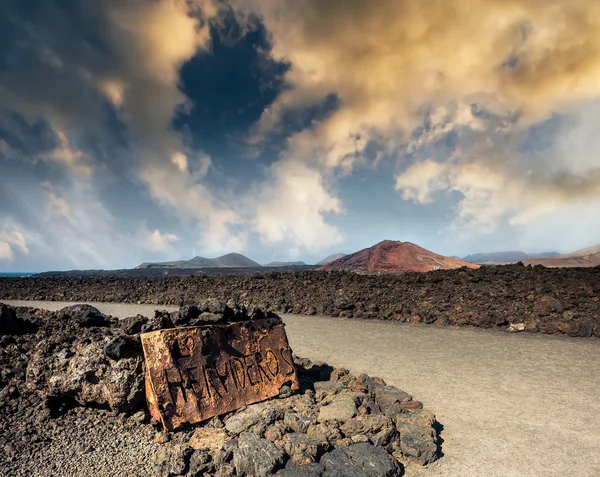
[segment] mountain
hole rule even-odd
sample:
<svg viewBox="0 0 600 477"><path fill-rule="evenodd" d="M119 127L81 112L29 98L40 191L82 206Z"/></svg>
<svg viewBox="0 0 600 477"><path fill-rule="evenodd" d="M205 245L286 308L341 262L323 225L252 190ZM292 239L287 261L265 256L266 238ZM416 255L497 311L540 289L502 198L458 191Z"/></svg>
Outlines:
<svg viewBox="0 0 600 477"><path fill-rule="evenodd" d="M261 267L261 265L248 258L243 255L236 253L232 253L211 259L198 256L186 261L156 262L145 262L135 268L138 269L147 269L151 268L172 269L190 269L213 268L234 268Z"/></svg>
<svg viewBox="0 0 600 477"><path fill-rule="evenodd" d="M278 267L299 266L306 266L306 265L303 261L287 262L279 262L275 261L264 265L266 267Z"/></svg>
<svg viewBox="0 0 600 477"><path fill-rule="evenodd" d="M594 267L600 265L600 244L576 251L572 253L541 258L532 258L527 260L524 264L539 265L543 265L547 267Z"/></svg>
<svg viewBox="0 0 600 477"><path fill-rule="evenodd" d="M332 254L318 262L316 265L325 265L329 263L345 256L346 256L346 254L340 253L335 253L337 254Z"/></svg>
<svg viewBox="0 0 600 477"><path fill-rule="evenodd" d="M374 246L340 258L318 269L321 270L347 270L366 273L375 272L392 273L414 271L425 272L440 269L453 269L462 267L479 268L478 265L436 254L410 242L404 242L385 240Z"/></svg>
<svg viewBox="0 0 600 477"><path fill-rule="evenodd" d="M471 263L484 264L497 264L523 262L531 258L543 258L555 255L558 255L558 252L549 252L529 254L521 251L502 251L504 252L482 253L478 253L466 256L463 260Z"/></svg>

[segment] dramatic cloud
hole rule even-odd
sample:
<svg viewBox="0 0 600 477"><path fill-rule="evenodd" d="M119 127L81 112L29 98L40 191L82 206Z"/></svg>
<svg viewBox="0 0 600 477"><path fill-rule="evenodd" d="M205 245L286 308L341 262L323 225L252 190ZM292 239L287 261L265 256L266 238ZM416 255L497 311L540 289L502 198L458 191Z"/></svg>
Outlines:
<svg viewBox="0 0 600 477"><path fill-rule="evenodd" d="M29 251L24 235L20 232L15 230L11 231L3 230L0 229L0 260L12 260L14 257L13 248L17 249L23 254L27 255Z"/></svg>
<svg viewBox="0 0 600 477"><path fill-rule="evenodd" d="M310 250L318 250L325 244L338 244L342 239L340 232L334 227L326 223L324 219L325 215L331 213L341 213L343 209L339 200L328 192L319 173L311 169L299 161L280 161L271 167L273 186L260 193L256 213L255 225L264 241L271 243L285 241L289 243L302 245Z"/></svg>
<svg viewBox="0 0 600 477"><path fill-rule="evenodd" d="M19 0L7 0L0 19L0 230L7 234L22 233L30 252L27 256L14 239L0 238L1 259L43 261L75 267L109 267L147 257L181 258L238 251L281 260L306 253L318 260L323 252L351 251L371 244L355 241L349 231L359 229L366 238L371 224L397 222L394 233L408 234L427 221L415 218L426 212L431 221L422 231L426 239L444 233L473 243L483 234L497 234L499 247L509 240L513 247L538 242L530 227L551 230L575 216L573 209L590 210L600 204L600 136L596 133L600 112L600 4L592 0L525 0L421 1L165 0L34 2L25 9ZM579 239L597 243L592 227ZM551 244L572 242L566 231ZM254 84L248 89L233 80L241 77ZM214 56L211 69L200 60Z"/></svg>
<svg viewBox="0 0 600 477"><path fill-rule="evenodd" d="M167 233L161 233L157 228L151 233L145 229L143 231L143 236L141 242L147 250L154 252L173 253L174 249L172 244L178 240L177 236L175 234Z"/></svg>
<svg viewBox="0 0 600 477"><path fill-rule="evenodd" d="M406 166L401 153L397 186L404 198L426 203L434 190L449 189L460 191L465 197L457 209L457 220L473 224L478 231L493 231L500 216L519 208L531 209L511 218L517 222L535 213L550 212L563 202L576 201L583 195L599 196L597 185L598 163L587 160L587 169L574 165L568 150L562 160L552 153L534 163L521 152L523 130L555 113L577 115L581 103L600 97L600 38L596 33L600 24L600 6L594 1L497 1L493 0L426 2L416 0L361 2L344 2L252 0L237 2L238 10L244 13L258 12L273 35L274 54L287 59L293 65L286 78L291 87L265 112L257 130L258 137L265 137L291 113L335 94L341 106L324 119L291 138L285 156L310 163L315 170L335 169L344 173L365 162L366 146L373 140L385 153L419 152L421 147L455 132L461 140L458 148L437 164L426 157L424 163ZM470 148L473 141L487 141L503 127L503 141L475 156ZM416 141L408 138L416 128L424 126L424 117L434 120ZM455 104L475 105L483 115L473 115L470 109ZM521 166L524 161L533 167L524 175ZM500 126L498 118L510 118Z"/></svg>

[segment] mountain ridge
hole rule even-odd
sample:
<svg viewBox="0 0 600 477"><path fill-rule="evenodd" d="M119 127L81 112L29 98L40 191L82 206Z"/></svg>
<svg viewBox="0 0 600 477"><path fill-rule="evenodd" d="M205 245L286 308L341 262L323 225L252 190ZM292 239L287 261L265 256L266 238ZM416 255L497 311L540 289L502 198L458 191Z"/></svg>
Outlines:
<svg viewBox="0 0 600 477"><path fill-rule="evenodd" d="M138 269L158 268L165 269L190 269L213 268L236 268L263 267L260 264L239 253L231 253L211 259L205 257L197 256L189 260L184 260L161 262L145 262L134 268Z"/></svg>
<svg viewBox="0 0 600 477"><path fill-rule="evenodd" d="M348 254L340 253L336 253L328 256L315 264L318 265L325 265L334 261L347 255Z"/></svg>
<svg viewBox="0 0 600 477"><path fill-rule="evenodd" d="M283 261L275 261L262 265L265 267L279 267L300 266L304 266L308 265L305 262L301 261L281 262Z"/></svg>
<svg viewBox="0 0 600 477"><path fill-rule="evenodd" d="M552 268L573 267L591 267L600 266L600 244L597 244L590 247L584 248L571 253L553 256L537 259L532 258L526 261L525 264L530 265L541 265Z"/></svg>
<svg viewBox="0 0 600 477"><path fill-rule="evenodd" d="M501 252L478 253L468 255L462 258L462 260L472 263L481 264L504 264L522 262L532 258L544 258L555 255L558 255L558 252L528 253L521 251L499 251Z"/></svg>

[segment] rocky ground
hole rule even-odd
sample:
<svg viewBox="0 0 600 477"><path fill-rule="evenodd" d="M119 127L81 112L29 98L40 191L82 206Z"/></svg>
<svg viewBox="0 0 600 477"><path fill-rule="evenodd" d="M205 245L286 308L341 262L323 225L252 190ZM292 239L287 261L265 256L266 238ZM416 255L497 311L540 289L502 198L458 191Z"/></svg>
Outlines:
<svg viewBox="0 0 600 477"><path fill-rule="evenodd" d="M144 364L139 338L141 332L173 327L260 318L269 315L257 307L227 306L211 300L187 306L174 313L158 312L151 318L136 316L120 320L104 315L89 305L75 305L56 312L0 304L0 450L0 476L179 476L326 476L369 477L402 475L405 471L434 461L439 456L437 426L434 415L406 393L366 375L353 376L346 370L295 358L301 384L300 392L286 391L276 398L246 407L181 432L166 433L148 417L143 386Z"/></svg>
<svg viewBox="0 0 600 477"><path fill-rule="evenodd" d="M301 314L321 314L351 318L368 318L443 325L470 325L516 332L520 331L570 335L576 337L600 336L600 268L549 269L542 267L526 267L519 264L495 267L483 267L477 270L463 269L392 275L360 275L355 273L310 271L282 273L258 273L248 276L201 276L150 278L0 278L0 299L18 299L64 301L88 301L179 305L211 296L224 300L234 299L242 304L257 303L268 310Z"/></svg>

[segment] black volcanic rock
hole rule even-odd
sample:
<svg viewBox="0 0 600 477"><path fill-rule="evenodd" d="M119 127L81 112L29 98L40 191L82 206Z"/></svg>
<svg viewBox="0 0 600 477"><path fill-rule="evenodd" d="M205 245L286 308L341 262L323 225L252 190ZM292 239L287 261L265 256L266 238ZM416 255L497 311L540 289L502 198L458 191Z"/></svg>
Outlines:
<svg viewBox="0 0 600 477"><path fill-rule="evenodd" d="M77 469L100 476L125 475L248 475L260 476L281 475L299 476L352 475L369 476L400 475L401 464L428 462L438 457L436 422L433 413L420 409L420 402L403 400L409 394L388 386L379 378L352 375L346 370L293 357L301 388L295 393L289 387L274 398L248 406L176 433L155 432L158 424L150 421L145 405L143 353L137 336L124 334L124 328L132 332L145 323L170 325L170 314L157 313L154 320L131 316L126 326L96 312L93 307L79 306L54 312L26 307L0 306L0 311L14 323L36 321L36 333L0 334L0 448L4 452L0 464L0 475L29 475L32 468L40 475L61 475L74 461ZM238 318L270 315L253 306L230 305L217 300L205 300L196 307ZM351 406L356 418L344 425L342 434L338 421L317 422L324 409L331 409L338 400ZM374 400L383 399L379 388L386 388L386 397L401 396L405 410L393 418L384 415ZM81 326L82 319L104 319L106 326ZM180 310L183 316L189 308Z"/></svg>
<svg viewBox="0 0 600 477"><path fill-rule="evenodd" d="M383 319L395 321L444 325L469 325L513 331L539 332L577 336L600 336L600 268L569 268L553 269L516 264L476 269L441 270L425 273L415 272L392 275L361 275L349 272L322 272L316 271L263 273L259 274L152 278L59 278L53 279L31 278L0 278L0 298L24 299L143 303L178 305L185 303L195 304L204 297L213 297L241 308L245 305L259 304L262 310L303 314L317 313L337 317ZM168 313L163 319L172 320Z"/></svg>
<svg viewBox="0 0 600 477"><path fill-rule="evenodd" d="M25 313L21 313L17 314L14 308L8 306L0 302L0 335L7 334L16 334L16 335L36 332L38 328L38 318L30 316Z"/></svg>

